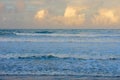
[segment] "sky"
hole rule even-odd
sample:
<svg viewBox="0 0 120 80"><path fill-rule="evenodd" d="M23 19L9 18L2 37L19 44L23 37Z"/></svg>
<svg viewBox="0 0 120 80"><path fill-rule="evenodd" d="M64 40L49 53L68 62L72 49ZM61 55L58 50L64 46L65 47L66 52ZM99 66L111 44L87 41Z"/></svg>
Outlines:
<svg viewBox="0 0 120 80"><path fill-rule="evenodd" d="M120 29L120 0L0 0L0 29L37 29L65 29L63 28L72 29L94 29Z"/></svg>

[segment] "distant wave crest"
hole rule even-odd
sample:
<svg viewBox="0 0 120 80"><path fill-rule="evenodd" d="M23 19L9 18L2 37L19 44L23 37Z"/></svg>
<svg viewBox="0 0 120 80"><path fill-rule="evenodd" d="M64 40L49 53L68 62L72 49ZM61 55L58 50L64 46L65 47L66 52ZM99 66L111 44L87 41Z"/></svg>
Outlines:
<svg viewBox="0 0 120 80"><path fill-rule="evenodd" d="M47 31L37 31L31 32L27 31L29 32L25 31L27 32L21 31L22 32L18 31L0 31L0 36L11 36L9 35L14 36L12 35L17 36L44 36L57 37L120 37L120 35L118 34L105 34L101 33L99 34L97 33L95 34L87 32L75 33L71 33L59 32L51 31L47 30L49 31L45 30Z"/></svg>
<svg viewBox="0 0 120 80"><path fill-rule="evenodd" d="M51 59L68 59L72 60L70 59L75 60L120 60L120 58L112 58L100 59L91 59L93 58L89 59L81 58L69 57L59 57L52 55L46 55L48 56L45 55L43 56L34 56L22 57L18 57L18 59L42 59L46 60Z"/></svg>
<svg viewBox="0 0 120 80"><path fill-rule="evenodd" d="M48 34L53 33L55 32L50 31L37 31L34 33L44 33L42 34L50 33Z"/></svg>
<svg viewBox="0 0 120 80"><path fill-rule="evenodd" d="M73 57L67 56L63 57L52 55L33 55L29 56L31 55L27 56L23 56L17 55L19 56L14 56L4 57L6 56L0 58L2 58L7 59L5 58L14 59L20 59L27 60L25 59L34 60L120 60L120 58L114 57L100 58L86 58L82 57L84 58L77 57Z"/></svg>
<svg viewBox="0 0 120 80"><path fill-rule="evenodd" d="M13 32L0 32L0 36L4 36L5 34L5 36L12 35L17 35Z"/></svg>
<svg viewBox="0 0 120 80"><path fill-rule="evenodd" d="M118 34L112 34L114 35L106 34L93 34L85 33L73 34L63 33L59 33L45 32L38 32L34 33L14 33L15 35L20 36L45 36L58 37L119 37L120 35Z"/></svg>
<svg viewBox="0 0 120 80"><path fill-rule="evenodd" d="M51 34L55 32L51 31L41 31L29 32L25 32L13 31L0 31L0 35L6 35L4 36L9 35L14 35L18 36L23 35L29 35L29 36L41 34Z"/></svg>

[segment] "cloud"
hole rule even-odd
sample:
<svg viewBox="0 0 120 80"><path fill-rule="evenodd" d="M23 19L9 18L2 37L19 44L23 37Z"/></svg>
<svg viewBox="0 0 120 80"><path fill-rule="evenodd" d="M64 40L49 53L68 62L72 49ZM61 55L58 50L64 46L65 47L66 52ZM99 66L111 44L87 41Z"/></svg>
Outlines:
<svg viewBox="0 0 120 80"><path fill-rule="evenodd" d="M92 20L93 24L98 25L114 25L118 23L119 21L119 16L117 15L116 14L114 9L110 9L105 8L101 9L96 13L98 14L95 14Z"/></svg>
<svg viewBox="0 0 120 80"><path fill-rule="evenodd" d="M85 19L85 14L84 13L80 13L85 9L87 9L85 7L73 6L68 6L65 11L64 15L64 19L65 25L70 25L68 26L72 25L73 27L73 25L77 26L84 23Z"/></svg>
<svg viewBox="0 0 120 80"><path fill-rule="evenodd" d="M12 1L6 0L0 0L0 24L4 24L0 26L4 26L8 25L11 29L11 27L18 23L19 24L18 26L24 25L23 27L29 26L29 25L40 28L45 28L42 26L51 26L47 28L55 27L54 28L58 27L56 26L60 26L59 28L63 27L68 28L84 28L81 26L84 26L86 28L92 28L90 27L97 28L104 28L108 26L110 27L110 25L115 27L120 25L120 9L119 11L120 5L119 6L120 0L49 0L10 0ZM8 24L10 23L11 25ZM12 13L9 13L10 12ZM5 22L6 21L8 22ZM37 26L34 26L35 25Z"/></svg>
<svg viewBox="0 0 120 80"><path fill-rule="evenodd" d="M72 6L68 6L65 11L64 16L64 17L68 18L72 17L70 18L74 17L78 17L82 14L80 12L85 9L84 7Z"/></svg>
<svg viewBox="0 0 120 80"><path fill-rule="evenodd" d="M60 25L69 26L79 26L84 23L85 19L85 14L81 12L85 9L87 9L85 7L73 6L69 6L67 7L66 8L64 14L65 15L61 15L57 16L53 15L52 14L47 11L49 10L44 10L44 9L37 12L36 16L35 14L35 20L36 18L38 22L39 20L43 26L44 23L46 23L45 26L47 24L52 25L56 25L56 26Z"/></svg>
<svg viewBox="0 0 120 80"><path fill-rule="evenodd" d="M44 19L49 15L47 10L43 9L39 11L35 14L35 19L39 19L38 20Z"/></svg>

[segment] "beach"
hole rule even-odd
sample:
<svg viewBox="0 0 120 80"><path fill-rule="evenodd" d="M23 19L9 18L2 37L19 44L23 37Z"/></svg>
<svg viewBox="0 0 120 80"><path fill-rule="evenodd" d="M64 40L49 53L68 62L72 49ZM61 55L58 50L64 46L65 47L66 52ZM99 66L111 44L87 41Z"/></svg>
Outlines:
<svg viewBox="0 0 120 80"><path fill-rule="evenodd" d="M120 80L120 77L105 77L95 76L97 77L93 76L94 77L90 76L86 77L88 76L47 76L33 75L0 75L0 80Z"/></svg>

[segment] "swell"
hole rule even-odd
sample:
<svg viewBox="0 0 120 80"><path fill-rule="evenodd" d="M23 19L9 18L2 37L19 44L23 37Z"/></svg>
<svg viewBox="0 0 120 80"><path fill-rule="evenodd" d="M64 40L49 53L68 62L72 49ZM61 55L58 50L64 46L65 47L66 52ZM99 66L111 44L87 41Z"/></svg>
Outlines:
<svg viewBox="0 0 120 80"><path fill-rule="evenodd" d="M37 31L33 33L41 33L46 34L49 33L47 34L54 33L53 31L52 31Z"/></svg>
<svg viewBox="0 0 120 80"><path fill-rule="evenodd" d="M120 37L120 34L116 33L112 34L104 33L96 33L84 32L80 33L82 32L76 33L72 32L74 33L69 33L57 31L48 31L50 30L46 31L48 30L34 31L28 31L30 30L26 31L20 31L22 30L18 31L20 30L16 31L12 30L14 31L7 30L9 31L4 31L0 30L0 36L11 36L9 35L13 36L11 35L18 36L44 36L57 37Z"/></svg>
<svg viewBox="0 0 120 80"><path fill-rule="evenodd" d="M34 55L36 56L33 55L31 56L15 56L11 57L13 56L9 57L9 60L10 59L14 59L27 60L120 60L120 58L114 57L100 58L83 58L75 57L71 57L67 56L69 57L65 56L67 57L63 57L52 55L40 55L42 56ZM7 59L8 57L6 58L7 57L3 57L3 59Z"/></svg>
<svg viewBox="0 0 120 80"><path fill-rule="evenodd" d="M120 35L118 34L111 34L113 35L107 34L96 34L82 33L76 34L72 33L74 34L70 33L71 34L66 33L62 34L64 33L51 33L53 32L46 33L42 32L44 33L40 33L36 32L38 33L14 33L15 35L20 36L46 36L59 37L120 37Z"/></svg>
<svg viewBox="0 0 120 80"><path fill-rule="evenodd" d="M52 60L56 59L69 60L120 60L120 58L107 58L101 59L103 58L99 59L101 58L96 59L92 58L82 58L68 57L59 57L51 55L47 55L49 56L36 56L22 57L18 57L18 59L36 59L43 60L41 59L47 60L54 59Z"/></svg>
<svg viewBox="0 0 120 80"><path fill-rule="evenodd" d="M41 34L51 34L55 32L49 31L43 31L31 32L22 32L16 31L18 32L14 31L0 31L0 35L2 36L3 35L7 36L8 35L14 35L18 36L23 35L24 36L29 35L29 36Z"/></svg>
<svg viewBox="0 0 120 80"><path fill-rule="evenodd" d="M13 35L17 35L13 32L2 32L4 31L0 32L0 36L6 36Z"/></svg>
<svg viewBox="0 0 120 80"><path fill-rule="evenodd" d="M46 60L51 60L49 59L53 60L57 59L61 59L65 60L66 59L79 60L86 60L82 58L69 57L61 57L50 55L45 55L43 56L34 56L22 57L18 57L18 59L33 59Z"/></svg>

